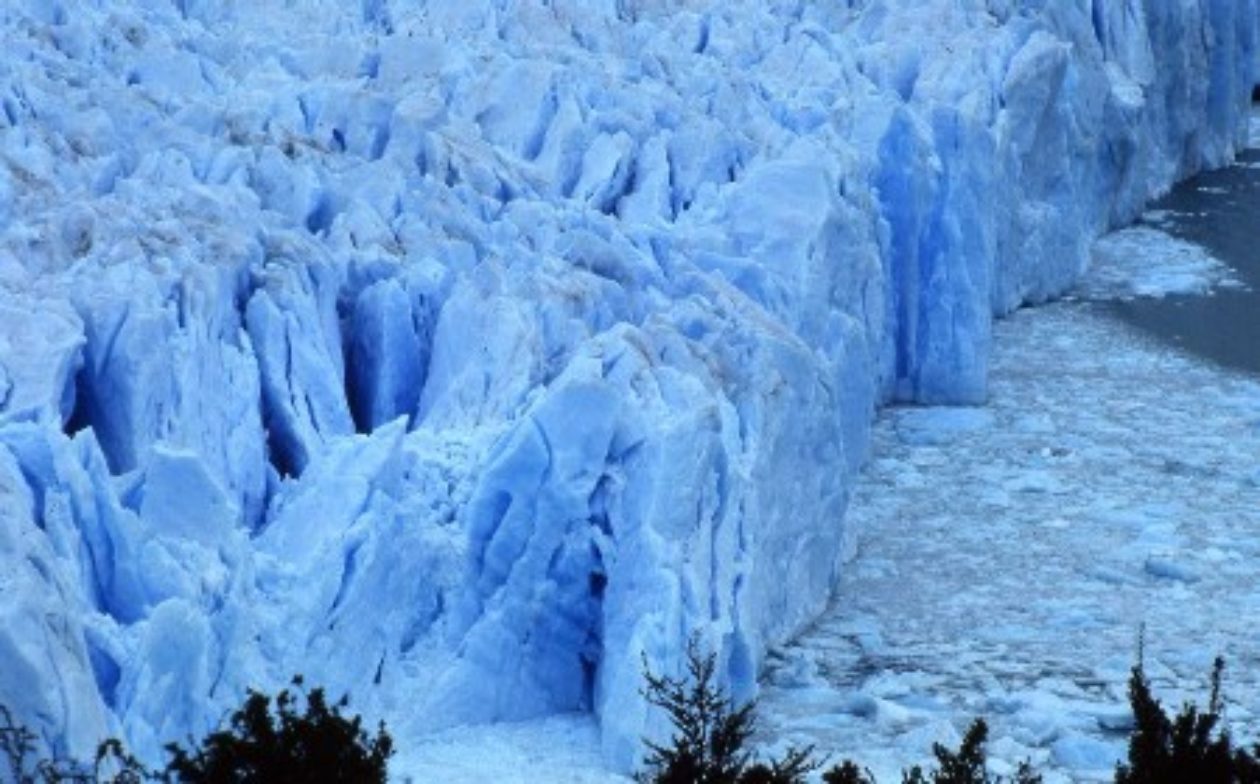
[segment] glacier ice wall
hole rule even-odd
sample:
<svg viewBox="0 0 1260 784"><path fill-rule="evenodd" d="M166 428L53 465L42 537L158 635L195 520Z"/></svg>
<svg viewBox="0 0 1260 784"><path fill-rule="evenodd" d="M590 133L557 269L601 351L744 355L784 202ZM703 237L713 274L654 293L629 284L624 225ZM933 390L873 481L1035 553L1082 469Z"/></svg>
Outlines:
<svg viewBox="0 0 1260 784"><path fill-rule="evenodd" d="M609 763L626 768L653 724L639 695L641 662L669 672L691 634L720 651L723 676L738 695L751 695L765 650L797 632L824 607L845 553L844 507L876 404L983 400L991 318L1057 295L1083 270L1092 237L1135 216L1147 199L1200 168L1226 163L1242 143L1256 57L1254 0L852 0L839 4L561 0L153 2L12 0L0 19L0 583L0 697L58 750L86 756L101 736L121 731L142 754L213 725L249 686L272 688L301 671L406 736L450 725L591 709L600 717Z"/></svg>

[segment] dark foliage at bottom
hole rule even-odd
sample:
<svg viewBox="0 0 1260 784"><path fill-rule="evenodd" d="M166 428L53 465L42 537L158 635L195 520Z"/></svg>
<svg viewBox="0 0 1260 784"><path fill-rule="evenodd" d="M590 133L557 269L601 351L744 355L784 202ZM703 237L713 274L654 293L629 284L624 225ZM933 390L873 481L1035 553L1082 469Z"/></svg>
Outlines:
<svg viewBox="0 0 1260 784"><path fill-rule="evenodd" d="M822 769L826 762L816 755L813 747L789 749L783 757L756 764L750 742L755 732L755 702L736 708L716 683L716 656L702 655L694 639L687 649L687 677L677 679L655 675L645 665L646 697L650 703L665 710L674 730L668 746L645 740L650 751L638 779L641 784L805 784L809 775ZM970 728L957 752L938 744L933 746L938 768L927 774L919 766L903 773L903 784L998 784L1004 780L987 773L985 749L988 727L979 719ZM824 784L875 784L872 774L847 759L821 773ZM1042 779L1023 764L1011 784L1038 784Z"/></svg>
<svg viewBox="0 0 1260 784"><path fill-rule="evenodd" d="M127 754L119 741L111 738L100 745L93 765L57 758L42 758L37 753L37 737L26 727L16 722L8 709L0 705L0 752L8 769L0 768L0 781L18 784L139 784L146 781L183 782L190 784L270 784L283 782L381 784L386 781L388 759L393 753L393 741L382 723L373 737L364 732L359 716L345 717L346 698L330 705L321 689L304 690L300 676L292 682L297 691L283 690L273 699L252 690L243 705L230 716L227 726L187 749L173 743L165 747L171 760L163 771L151 771Z"/></svg>
<svg viewBox="0 0 1260 784"><path fill-rule="evenodd" d="M306 711L298 713L298 697L286 688L275 697L275 715L271 709L271 697L251 691L244 705L231 716L228 728L209 735L198 748L188 751L173 743L166 747L171 759L166 771L177 780L191 784L217 784L221 782L362 782L366 784L386 781L387 762L393 751L392 739L381 724L374 738L367 735L358 716L347 718L340 714L348 699L329 705L321 688L303 694ZM294 678L293 684L301 691L302 678Z"/></svg>
<svg viewBox="0 0 1260 784"><path fill-rule="evenodd" d="M139 784L145 780L197 784L285 782L385 782L393 741L382 723L373 736L364 731L359 716L345 717L346 698L330 705L321 689L303 690L301 678L293 679L295 690L283 689L274 699L254 691L230 717L226 727L186 749L174 743L167 746L170 762L160 773L146 769L115 738L103 742L91 764L40 756L37 737L0 704L0 781L22 784ZM645 672L645 698L668 715L674 731L668 744L651 743L643 771L637 777L642 784L802 784L820 771L824 784L877 784L869 771L847 759L824 770L825 761L810 747L789 749L783 756L758 762L751 744L756 728L755 703L736 708L717 685L715 656L701 654L695 642L688 647L686 676L676 679ZM1211 673L1211 692L1205 710L1189 703L1171 717L1152 692L1140 658L1129 679L1129 698L1134 720L1126 762L1116 767L1115 784L1260 784L1260 743L1250 749L1235 746L1222 724L1224 661L1218 658ZM973 722L957 750L935 744L936 767L928 773L918 766L902 772L902 784L1039 784L1041 779L1026 762L1008 780L988 773L985 747L989 729L983 720Z"/></svg>
<svg viewBox="0 0 1260 784"><path fill-rule="evenodd" d="M988 725L981 719L976 719L969 728L958 751L954 752L940 744L934 744L933 753L937 760L938 769L928 776L917 766L903 773L903 784L975 784L998 784L1008 780L988 773L985 745L988 737ZM1033 772L1028 762L1021 764L1011 782L1015 784L1041 784L1041 777Z"/></svg>
<svg viewBox="0 0 1260 784"><path fill-rule="evenodd" d="M755 731L754 702L736 709L715 682L716 662L714 655L701 655L697 641L691 640L687 653L687 676L681 679L655 675L645 666L645 698L668 715L674 731L669 746L646 741L649 751L644 770L636 778L645 784L793 784L822 766L810 749L791 749L783 758L755 764L749 742Z"/></svg>
<svg viewBox="0 0 1260 784"><path fill-rule="evenodd" d="M1117 768L1115 782L1121 784L1260 784L1260 745L1249 752L1243 748L1234 749L1229 733L1220 727L1223 706L1221 687L1225 661L1218 657L1213 667L1209 700L1206 711L1187 703L1176 716L1170 718L1153 694L1141 662L1132 669L1129 685L1129 698L1136 726L1130 736L1127 762Z"/></svg>
<svg viewBox="0 0 1260 784"><path fill-rule="evenodd" d="M4 758L4 767L0 769L0 781L16 784L137 784L153 777L134 757L127 754L118 739L108 739L100 744L93 762L88 764L56 757L42 757L37 750L37 736L25 726L17 722L8 708L0 704L0 753Z"/></svg>

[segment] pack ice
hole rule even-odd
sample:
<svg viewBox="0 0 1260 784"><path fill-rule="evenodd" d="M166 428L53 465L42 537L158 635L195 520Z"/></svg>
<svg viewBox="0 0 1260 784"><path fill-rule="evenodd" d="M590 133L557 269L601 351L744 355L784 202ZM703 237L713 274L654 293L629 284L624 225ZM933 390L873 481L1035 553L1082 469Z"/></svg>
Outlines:
<svg viewBox="0 0 1260 784"><path fill-rule="evenodd" d="M598 716L608 765L630 768L643 735L661 729L639 695L642 664L671 673L692 634L718 652L724 679L738 696L752 695L766 649L796 633L824 607L845 555L845 496L866 452L872 410L883 401L981 402L993 315L1061 293L1083 269L1092 237L1135 216L1149 197L1199 168L1226 163L1242 142L1256 59L1254 0L851 0L826 3L750 0L304 0L7 0L0 12L0 698L55 751L86 757L101 737L118 733L150 760L165 742L209 731L250 686L273 690L299 671L405 739L447 726L588 710Z"/></svg>

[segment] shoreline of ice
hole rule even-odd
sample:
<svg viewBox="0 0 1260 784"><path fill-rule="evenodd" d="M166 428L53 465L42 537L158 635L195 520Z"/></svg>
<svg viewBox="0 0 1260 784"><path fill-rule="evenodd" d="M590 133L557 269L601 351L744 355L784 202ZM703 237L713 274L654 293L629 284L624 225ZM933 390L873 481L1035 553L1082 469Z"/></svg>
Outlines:
<svg viewBox="0 0 1260 784"><path fill-rule="evenodd" d="M1244 741L1260 732L1260 718L1245 707L1260 698L1260 678L1248 670L1246 596L1216 594L1229 579L1242 581L1247 556L1223 545L1225 531L1192 530L1227 521L1260 503L1260 474L1248 457L1260 451L1260 380L1181 353L1084 303L1062 302L1020 311L997 326L992 402L980 407L888 408L877 419L874 463L858 476L852 516L858 524L850 573L831 609L805 637L776 653L759 713L771 748L812 743L836 759L851 757L890 781L911 764L928 762L931 742L957 743L967 721L982 716L990 723L993 772L1009 772L1024 759L1033 759L1050 782L1109 781L1127 741L1127 677L1139 625L1147 625L1148 669L1165 704L1204 699L1211 654L1199 646L1207 638L1226 656L1230 725ZM596 726L586 718L446 732L422 738L395 772L421 780L440 773L461 784L493 778L524 784L544 776L571 783L622 780L600 767ZM1148 295L1201 292L1215 280L1216 268L1191 264L1202 276L1187 288L1184 242L1165 235L1130 243L1124 230L1099 240L1105 250L1136 255L1104 275L1088 303L1143 289ZM929 585L946 599L940 620L917 617L897 599ZM1054 593L1021 610L1009 603L1031 584ZM1025 369L1018 360L1036 345L1059 364ZM1015 545L990 548L995 559L978 570L976 537ZM965 561L973 584L939 577ZM1184 491L1185 509L1174 510L1163 496ZM1032 617L1024 631L1002 626L1025 613ZM941 510L939 487L963 508ZM1090 539L1092 524L1099 530L1098 545L1057 546ZM1195 536L1217 543L1201 552L1185 540ZM993 621L984 621L986 600L1000 604ZM1095 615L1122 620L1113 628L1101 628ZM1101 483L1089 498L1078 499L1077 491ZM1108 552L1107 537L1130 540ZM975 593L974 610L955 606ZM920 606L933 606L935 597L919 596ZM1219 499L1231 499L1225 508L1210 508Z"/></svg>
<svg viewBox="0 0 1260 784"><path fill-rule="evenodd" d="M1161 298L1173 295L1209 295L1215 290L1245 288L1236 271L1201 246L1174 237L1159 229L1154 225L1138 225L1113 232L1099 239L1094 245L1091 266L1069 294L1069 298L1103 302L1136 298ZM1149 223L1157 217L1148 213L1143 220Z"/></svg>
<svg viewBox="0 0 1260 784"><path fill-rule="evenodd" d="M879 402L976 402L986 395L992 314L1060 295L1087 264L1090 240L1183 176L1226 161L1244 139L1253 7L1198 3L1017 8L1009 2L888 0L831 5L623 2L181 2L14 0L0 25L0 469L0 585L13 600L0 604L0 696L55 750L88 757L102 736L121 734L147 759L169 740L207 731L248 687L277 688L298 671L409 739L454 725L589 711L599 716L603 757L625 770L645 734L661 731L638 692L644 657L661 672L676 666L689 635L705 637L737 697L752 694L767 651L811 622L841 575L845 508Z"/></svg>
<svg viewBox="0 0 1260 784"><path fill-rule="evenodd" d="M1260 718L1252 709L1260 695L1250 623L1258 608L1249 587L1258 550L1252 528L1260 501L1260 381L1175 351L1082 304L1059 303L1019 312L997 325L991 402L978 409L891 408L876 425L876 457L858 483L850 513L858 548L835 603L814 629L779 654L760 704L772 737L853 755L883 778L927 757L932 741L956 743L969 720L983 716L991 726L990 753L999 774L1028 757L1053 781L1110 781L1127 744L1127 677L1136 655L1138 630L1145 626L1145 665L1164 704L1206 700L1212 656L1226 656L1227 724L1248 743L1260 733ZM1042 358L1034 367L1022 361L1033 350Z"/></svg>

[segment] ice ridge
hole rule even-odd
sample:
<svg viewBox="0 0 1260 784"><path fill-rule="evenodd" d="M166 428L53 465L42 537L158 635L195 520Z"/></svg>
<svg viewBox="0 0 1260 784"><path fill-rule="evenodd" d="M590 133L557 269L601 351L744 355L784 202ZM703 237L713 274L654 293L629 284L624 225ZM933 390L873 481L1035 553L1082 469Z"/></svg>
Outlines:
<svg viewBox="0 0 1260 784"><path fill-rule="evenodd" d="M975 403L984 399L992 317L1061 294L1084 269L1093 237L1136 216L1150 197L1200 168L1225 164L1243 144L1257 55L1254 1L851 0L841 3L567 0L153 2L14 0L0 14L0 683L0 697L55 750L86 757L101 737L120 731L148 759L166 742L208 730L249 686L275 687L299 670L406 737L446 726L588 709L599 717L608 764L628 769L654 724L639 694L642 663L670 672L692 634L719 651L722 675L738 696L752 695L767 648L795 634L824 608L846 553L845 504L876 406L892 400Z"/></svg>

